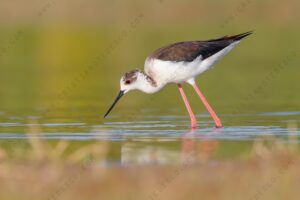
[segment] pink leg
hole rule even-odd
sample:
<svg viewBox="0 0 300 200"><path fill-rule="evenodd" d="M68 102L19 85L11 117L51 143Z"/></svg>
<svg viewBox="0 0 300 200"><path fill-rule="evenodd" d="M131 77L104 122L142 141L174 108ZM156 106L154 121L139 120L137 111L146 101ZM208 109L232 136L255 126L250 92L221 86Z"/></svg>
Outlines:
<svg viewBox="0 0 300 200"><path fill-rule="evenodd" d="M195 83L193 86L193 87L196 92L202 101L208 111L214 120L217 128L221 128L222 126L220 119L218 117L214 111L208 103L206 99L203 95Z"/></svg>
<svg viewBox="0 0 300 200"><path fill-rule="evenodd" d="M190 117L191 121L191 126L194 130L197 126L197 124L196 117L194 115L193 111L192 110L185 94L183 90L181 85L179 84L178 83L178 87L183 100L185 105Z"/></svg>

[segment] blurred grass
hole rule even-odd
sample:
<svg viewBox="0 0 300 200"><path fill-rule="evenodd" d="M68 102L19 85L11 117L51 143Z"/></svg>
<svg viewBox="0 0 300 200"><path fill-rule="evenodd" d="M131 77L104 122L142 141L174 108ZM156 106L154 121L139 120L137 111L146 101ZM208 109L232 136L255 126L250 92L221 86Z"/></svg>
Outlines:
<svg viewBox="0 0 300 200"><path fill-rule="evenodd" d="M210 142L210 146L191 149L186 145L186 151L182 156L181 162L177 165L165 165L131 166L123 167L115 166L105 167L100 164L106 159L109 146L104 142L88 144L71 153L66 152L70 145L65 141L61 141L54 145L47 141L40 140L39 137L29 137L29 147L26 151L20 146L15 146L16 153L9 156L5 149L0 148L0 199L16 199L84 199L88 198L115 199L180 199L184 198L193 199L245 199L278 199L287 198L293 200L299 197L298 191L300 158L298 152L298 145L292 140L287 145L274 138L266 137L257 139L251 148L250 157L240 160L224 159L214 160L208 159L215 145ZM39 128L33 125L28 131L32 134L39 134Z"/></svg>
<svg viewBox="0 0 300 200"><path fill-rule="evenodd" d="M225 158L211 159L218 145L218 141L195 141L191 138L186 138L182 148L180 163L173 165L156 165L138 166L127 165L127 167L112 166L108 167L105 164L112 143L108 143L104 141L99 142L95 141L72 149L67 141L63 140L56 142L47 141L40 139L41 128L35 120L30 120L27 132L32 137L28 137L28 144L26 148L18 143L10 143L14 146L12 152L4 147L0 147L0 198L5 200L18 199L81 199L85 198L94 199L180 199L185 198L198 200L200 196L205 199L252 199L260 198L265 199L297 199L299 195L297 188L299 180L299 168L300 162L298 145L295 137L291 136L286 144L274 137L260 137L255 140L248 153L247 158L237 160Z"/></svg>

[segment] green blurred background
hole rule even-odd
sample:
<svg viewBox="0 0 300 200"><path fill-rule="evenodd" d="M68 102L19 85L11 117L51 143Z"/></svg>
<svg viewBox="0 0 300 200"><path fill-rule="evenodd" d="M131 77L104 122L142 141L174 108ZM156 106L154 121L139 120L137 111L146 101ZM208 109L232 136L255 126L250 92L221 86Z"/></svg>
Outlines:
<svg viewBox="0 0 300 200"><path fill-rule="evenodd" d="M204 94L219 113L227 114L255 112L294 111L300 107L299 61L300 2L295 0L267 0L263 1L257 0L199 1L193 0L181 1L177 0L137 1L68 1L64 0L48 1L7 1L0 2L0 112L20 117L31 116L42 116L46 119L72 121L78 119L92 123L102 123L102 116L119 90L119 80L123 73L134 68L143 68L144 61L148 54L163 45L174 42L188 40L203 40L253 30L254 34L242 42L211 70L199 77L197 81ZM186 115L181 99L175 86L170 85L153 97L139 92L132 92L123 99L112 114L125 117L139 114L141 110L153 109L166 116L171 112L182 115ZM190 87L186 85L187 93L197 113L203 112L204 109Z"/></svg>

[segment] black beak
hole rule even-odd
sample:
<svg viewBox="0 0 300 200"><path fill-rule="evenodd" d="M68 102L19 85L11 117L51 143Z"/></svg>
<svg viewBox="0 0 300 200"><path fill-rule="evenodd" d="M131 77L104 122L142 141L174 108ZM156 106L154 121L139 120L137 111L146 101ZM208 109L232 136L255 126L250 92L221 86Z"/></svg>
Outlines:
<svg viewBox="0 0 300 200"><path fill-rule="evenodd" d="M108 114L109 114L116 104L121 98L124 94L124 91L121 90L118 95L116 99L115 99L113 103L104 116L104 118L106 118Z"/></svg>

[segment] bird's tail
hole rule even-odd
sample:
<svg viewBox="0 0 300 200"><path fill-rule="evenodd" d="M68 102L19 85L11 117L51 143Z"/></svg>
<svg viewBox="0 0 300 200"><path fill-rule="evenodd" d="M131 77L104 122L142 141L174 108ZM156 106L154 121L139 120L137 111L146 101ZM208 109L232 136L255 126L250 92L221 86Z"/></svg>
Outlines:
<svg viewBox="0 0 300 200"><path fill-rule="evenodd" d="M250 31L243 33L237 35L229 36L224 37L227 39L231 39L235 41L238 41L244 38L245 37L246 37L252 34L253 32L254 31Z"/></svg>
<svg viewBox="0 0 300 200"><path fill-rule="evenodd" d="M230 41L232 42L239 41L245 37L250 35L254 32L253 31L249 31L247 32L231 36L224 36L216 39L210 40L213 41Z"/></svg>

